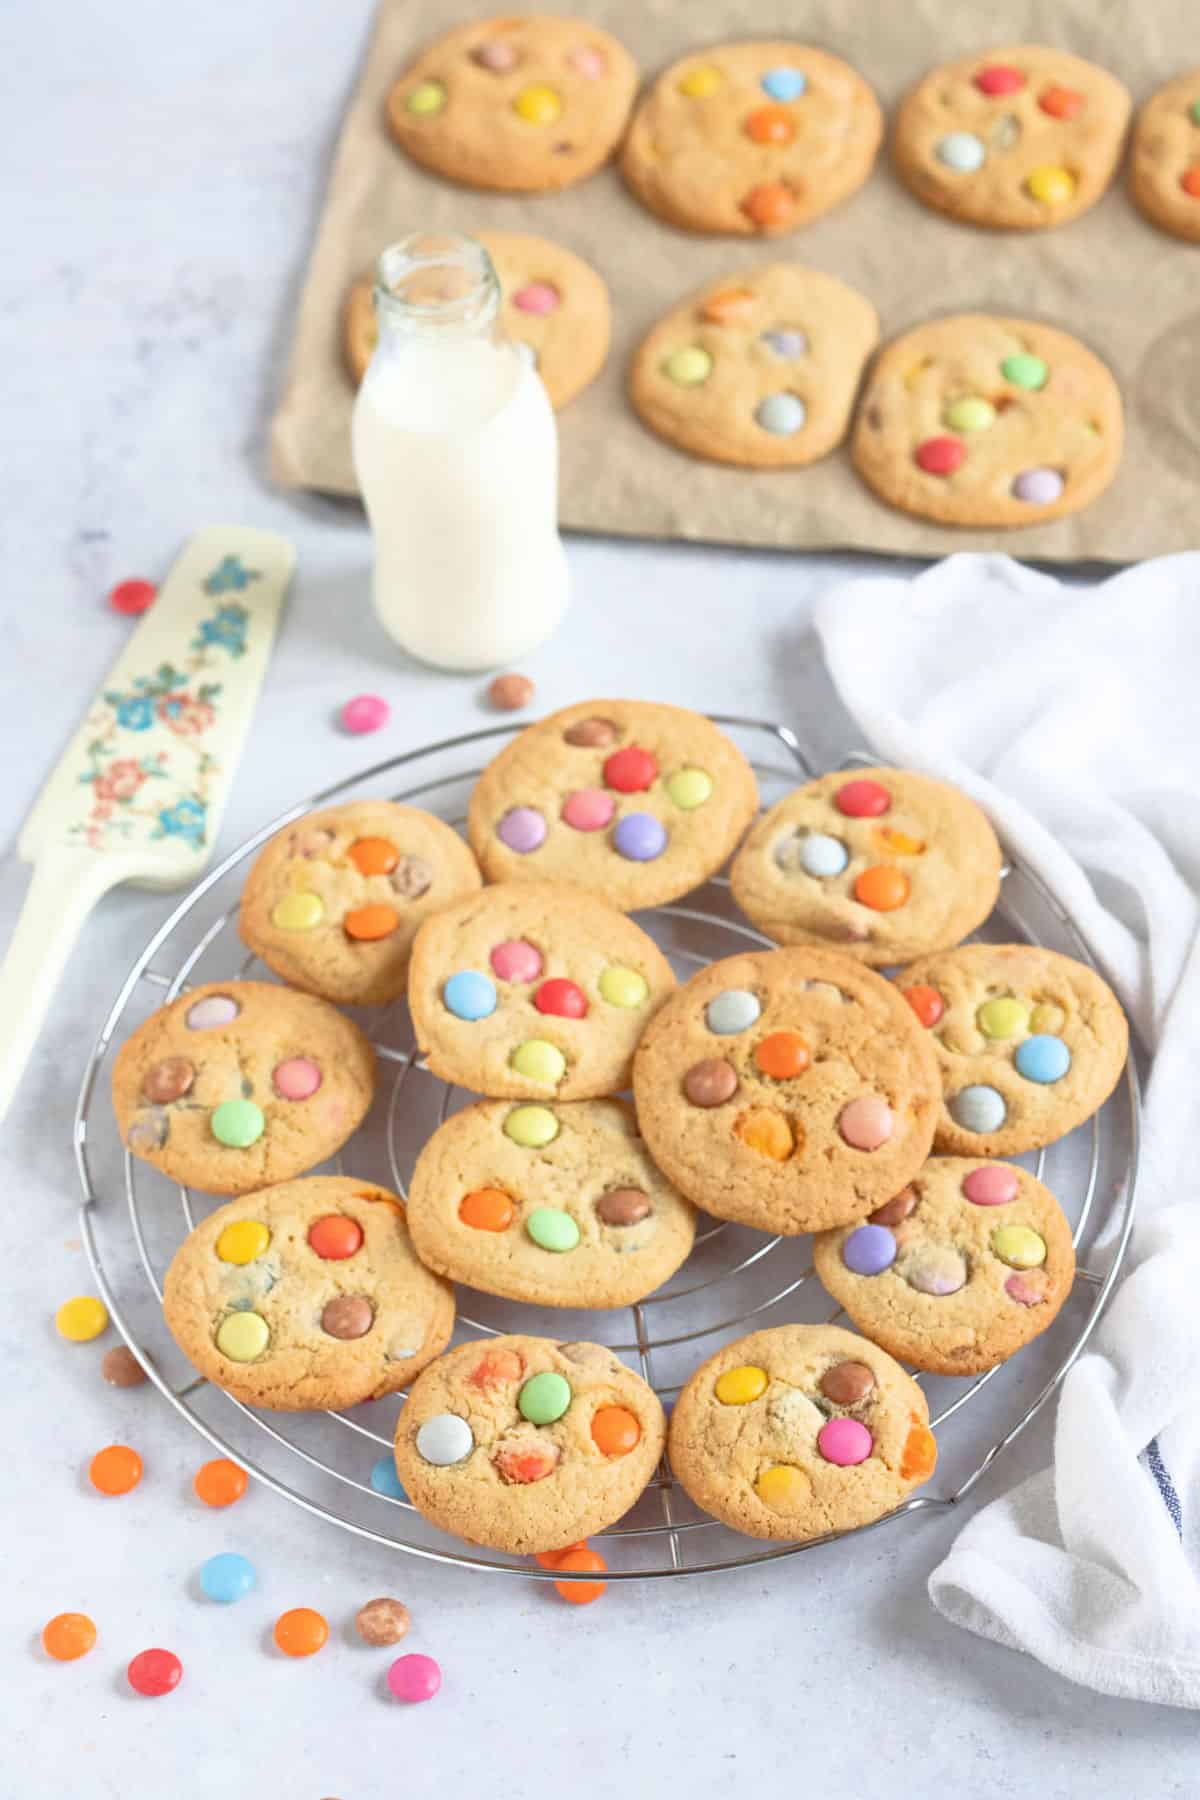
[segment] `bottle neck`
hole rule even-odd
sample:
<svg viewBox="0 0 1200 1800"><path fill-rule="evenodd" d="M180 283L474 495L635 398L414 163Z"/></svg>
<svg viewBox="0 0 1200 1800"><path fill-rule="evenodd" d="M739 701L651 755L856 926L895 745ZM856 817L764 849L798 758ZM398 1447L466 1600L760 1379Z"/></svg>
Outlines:
<svg viewBox="0 0 1200 1800"><path fill-rule="evenodd" d="M379 333L379 349L384 353L412 342L448 346L468 341L483 341L498 345L506 342L499 323L500 286L488 252L479 243L460 235L412 234L387 248L378 259L373 295Z"/></svg>

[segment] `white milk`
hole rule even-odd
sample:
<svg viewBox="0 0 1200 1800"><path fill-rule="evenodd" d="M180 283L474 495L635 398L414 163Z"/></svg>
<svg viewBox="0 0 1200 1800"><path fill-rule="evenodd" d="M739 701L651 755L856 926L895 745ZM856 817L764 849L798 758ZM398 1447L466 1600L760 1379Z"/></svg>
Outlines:
<svg viewBox="0 0 1200 1800"><path fill-rule="evenodd" d="M542 382L527 356L497 331L499 290L487 255L468 239L407 239L381 257L375 297L381 337L358 394L353 417L353 462L374 535L374 603L384 626L401 647L420 659L449 669L478 670L517 660L550 636L565 611L568 586L566 561L557 530L557 437L554 416Z"/></svg>

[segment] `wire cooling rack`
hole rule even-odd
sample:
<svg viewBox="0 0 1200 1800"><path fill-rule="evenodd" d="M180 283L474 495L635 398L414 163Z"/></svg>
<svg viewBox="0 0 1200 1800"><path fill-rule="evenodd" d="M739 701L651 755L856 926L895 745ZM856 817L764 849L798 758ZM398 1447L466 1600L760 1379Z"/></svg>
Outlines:
<svg viewBox="0 0 1200 1800"><path fill-rule="evenodd" d="M176 1187L124 1151L111 1114L106 1068L112 1049L154 1009L201 981L272 977L243 948L235 932L241 867L273 833L317 806L354 797L383 796L423 806L461 829L478 766L458 766L519 727L478 731L395 757L296 805L232 852L175 908L135 962L114 1001L89 1057L75 1116L75 1149L82 1190L81 1233L101 1294L159 1390L215 1449L305 1511L385 1547L428 1559L538 1580L563 1579L524 1560L468 1548L429 1525L385 1480L400 1395L340 1413L275 1414L253 1411L197 1377L174 1345L161 1313L162 1275L183 1234L220 1201ZM938 1485L909 1498L887 1520L952 1508L1045 1406L1086 1344L1119 1272L1132 1227L1137 1160L1139 1093L1132 1059L1114 1096L1090 1122L1050 1149L1023 1160L1056 1192L1072 1223L1080 1265L1073 1295L1051 1328L1010 1363L972 1380L922 1376L940 1449ZM807 1239L773 1238L714 1220L698 1233L694 1253L669 1284L635 1306L611 1312L536 1309L460 1289L455 1340L513 1330L605 1342L643 1375L669 1407L690 1371L723 1343L751 1328L799 1320L832 1321L843 1317L813 1276ZM472 1098L432 1077L418 1058L406 1006L360 1015L380 1058L380 1088L368 1121L330 1168L405 1191L417 1152L437 1124ZM602 1538L612 1580L663 1578L762 1564L829 1541L768 1546L739 1536L694 1508L664 1463L634 1510ZM770 944L738 914L725 877L716 877L681 903L639 915L683 979L718 957ZM1015 864L1005 869L1000 902L980 936L995 941L1030 940L1091 961L1081 934L1031 871ZM817 772L793 731L762 721L717 716L753 762L766 805ZM874 760L854 753L845 766Z"/></svg>

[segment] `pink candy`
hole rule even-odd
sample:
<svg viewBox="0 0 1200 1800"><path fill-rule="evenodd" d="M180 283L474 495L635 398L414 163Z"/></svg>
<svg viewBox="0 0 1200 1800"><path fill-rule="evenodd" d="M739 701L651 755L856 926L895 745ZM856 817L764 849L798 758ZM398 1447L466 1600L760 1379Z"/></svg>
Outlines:
<svg viewBox="0 0 1200 1800"><path fill-rule="evenodd" d="M570 64L574 70L586 79L595 80L604 75L607 65L603 54L595 48L588 46L573 51L569 59Z"/></svg>
<svg viewBox="0 0 1200 1800"><path fill-rule="evenodd" d="M584 831L602 830L610 823L615 812L616 804L611 795L601 790L585 789L572 792L564 802L561 815L565 823L577 830Z"/></svg>
<svg viewBox="0 0 1200 1800"><path fill-rule="evenodd" d="M1008 1204L1017 1197L1019 1182L1015 1171L1001 1164L994 1164L973 1169L963 1180L962 1187L965 1197L973 1204L980 1206L990 1206Z"/></svg>
<svg viewBox="0 0 1200 1800"><path fill-rule="evenodd" d="M523 312L541 316L547 315L555 311L561 302L557 289L547 282L535 281L529 283L514 294L513 303L515 307Z"/></svg>
<svg viewBox="0 0 1200 1800"><path fill-rule="evenodd" d="M382 696L365 694L356 696L345 702L340 711L341 724L346 731L356 735L374 732L387 724L390 716L390 706Z"/></svg>
<svg viewBox="0 0 1200 1800"><path fill-rule="evenodd" d="M858 1420L845 1417L835 1417L824 1424L818 1434L817 1443L820 1453L825 1460L838 1466L852 1466L864 1462L872 1453L873 1443L870 1431Z"/></svg>
<svg viewBox="0 0 1200 1800"><path fill-rule="evenodd" d="M503 981L525 983L534 981L542 973L543 959L536 947L524 940L514 940L499 944L490 953L490 964L497 977Z"/></svg>
<svg viewBox="0 0 1200 1800"><path fill-rule="evenodd" d="M865 1151L873 1151L881 1147L891 1137L894 1127L893 1113L885 1101L875 1096L863 1096L848 1103L839 1116L838 1125L841 1136L850 1147Z"/></svg>
<svg viewBox="0 0 1200 1800"><path fill-rule="evenodd" d="M273 1072L272 1080L275 1091L280 1097L295 1101L302 1101L311 1097L320 1087L323 1079L321 1070L315 1062L303 1057L294 1057L277 1064Z"/></svg>
<svg viewBox="0 0 1200 1800"><path fill-rule="evenodd" d="M433 1658L416 1652L399 1658L390 1666L387 1676L388 1687L394 1697L402 1701L413 1703L430 1700L439 1692L442 1677L439 1665Z"/></svg>

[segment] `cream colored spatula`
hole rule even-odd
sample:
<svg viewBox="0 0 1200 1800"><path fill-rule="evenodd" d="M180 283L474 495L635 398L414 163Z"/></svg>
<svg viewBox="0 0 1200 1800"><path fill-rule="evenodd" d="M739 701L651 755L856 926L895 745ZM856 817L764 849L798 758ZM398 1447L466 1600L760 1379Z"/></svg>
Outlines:
<svg viewBox="0 0 1200 1800"><path fill-rule="evenodd" d="M43 789L19 838L18 854L34 868L23 910L0 971L0 1119L7 1110L74 942L93 905L107 890L125 881L163 891L195 881L209 859L266 667L294 564L294 548L277 534L237 527L211 527L191 537Z"/></svg>

